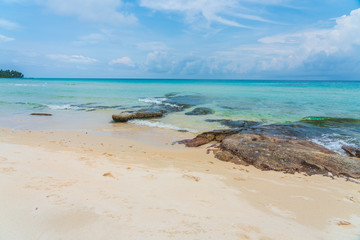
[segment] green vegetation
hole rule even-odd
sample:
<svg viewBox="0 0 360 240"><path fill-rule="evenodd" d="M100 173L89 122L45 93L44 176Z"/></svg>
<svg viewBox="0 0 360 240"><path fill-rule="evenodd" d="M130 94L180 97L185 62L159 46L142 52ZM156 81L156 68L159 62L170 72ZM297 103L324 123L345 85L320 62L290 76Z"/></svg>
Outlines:
<svg viewBox="0 0 360 240"><path fill-rule="evenodd" d="M13 70L0 70L0 78L22 78L25 76L21 73Z"/></svg>

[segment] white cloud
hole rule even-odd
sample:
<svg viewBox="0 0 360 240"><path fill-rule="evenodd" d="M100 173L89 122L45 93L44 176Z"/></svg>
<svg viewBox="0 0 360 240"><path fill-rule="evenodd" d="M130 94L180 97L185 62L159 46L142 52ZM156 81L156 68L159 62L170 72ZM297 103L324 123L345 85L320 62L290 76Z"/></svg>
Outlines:
<svg viewBox="0 0 360 240"><path fill-rule="evenodd" d="M59 61L69 63L89 64L90 64L94 63L99 61L96 59L80 55L72 55L54 54L50 54L46 56L50 59Z"/></svg>
<svg viewBox="0 0 360 240"><path fill-rule="evenodd" d="M0 34L0 42L7 42L15 40L13 39L15 38L11 38Z"/></svg>
<svg viewBox="0 0 360 240"><path fill-rule="evenodd" d="M171 72L175 63L174 58L175 57L164 51L155 51L148 53L145 61L144 66L147 71L159 73L167 73Z"/></svg>
<svg viewBox="0 0 360 240"><path fill-rule="evenodd" d="M158 0L141 0L140 5L154 10L163 11L173 11L183 13L185 14L187 20L192 23L196 21L200 18L206 19L209 22L214 22L230 26L246 28L250 28L247 26L239 23L239 19L245 19L262 22L275 23L272 21L268 20L256 15L250 14L250 10L245 7L246 3L253 3L266 5L275 4L280 4L287 1L285 0L276 0L268 1L248 0L244 1L230 0Z"/></svg>
<svg viewBox="0 0 360 240"><path fill-rule="evenodd" d="M360 44L360 8L355 10L354 10L349 14L335 19L337 23L332 28L326 29L306 30L294 33L267 37L260 39L259 42L275 49L278 48L282 48L283 55L275 52L274 53L280 56L275 58L279 61L283 60L289 62L290 66L296 66L300 64L309 57L320 53L324 53L328 56L340 52L348 52L355 46Z"/></svg>
<svg viewBox="0 0 360 240"><path fill-rule="evenodd" d="M187 56L174 55L165 51L154 51L149 53L143 66L146 71L164 74L162 73L177 75L202 75L208 76L213 74L240 78L245 77L255 78L256 77L263 77L266 71L266 76L286 76L317 75L321 77L334 76L352 76L360 74L360 33L360 9L352 11L350 14L335 19L334 25L328 28L305 30L293 33L266 37L261 39L255 44L244 45L224 51L200 55L199 54Z"/></svg>
<svg viewBox="0 0 360 240"><path fill-rule="evenodd" d="M81 20L86 21L97 22L111 24L115 25L120 24L125 24L134 23L137 21L136 17L132 14L128 14L124 12L117 11L124 5L121 0L61 0L37 0L37 2L45 6L52 11L60 15L76 16Z"/></svg>
<svg viewBox="0 0 360 240"><path fill-rule="evenodd" d="M333 27L320 29L308 29L289 34L278 35L261 38L257 44L245 45L241 45L227 51L218 52L214 56L218 64L223 64L223 70L227 72L232 72L242 74L253 72L270 71L290 71L294 72L300 69L307 68L317 69L314 64L321 62L329 64L335 64L332 66L340 66L336 59L354 61L354 56L360 55L359 49L360 47L360 9L356 9L349 14L335 19L335 23Z"/></svg>
<svg viewBox="0 0 360 240"><path fill-rule="evenodd" d="M0 26L1 28L10 29L10 30L18 28L19 26L18 24L4 19L0 19Z"/></svg>
<svg viewBox="0 0 360 240"><path fill-rule="evenodd" d="M135 67L135 65L132 61L130 57L125 56L124 57L111 60L109 63L111 65L125 65L131 67Z"/></svg>

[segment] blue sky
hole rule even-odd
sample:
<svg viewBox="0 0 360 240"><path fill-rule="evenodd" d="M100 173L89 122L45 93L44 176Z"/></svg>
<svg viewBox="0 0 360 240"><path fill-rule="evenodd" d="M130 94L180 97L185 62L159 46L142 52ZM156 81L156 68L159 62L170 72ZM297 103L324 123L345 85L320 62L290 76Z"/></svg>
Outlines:
<svg viewBox="0 0 360 240"><path fill-rule="evenodd" d="M111 0L0 0L0 69L17 69L29 77L62 77L167 78L256 79L360 79L360 0L354 0L269 0L265 1L255 0Z"/></svg>

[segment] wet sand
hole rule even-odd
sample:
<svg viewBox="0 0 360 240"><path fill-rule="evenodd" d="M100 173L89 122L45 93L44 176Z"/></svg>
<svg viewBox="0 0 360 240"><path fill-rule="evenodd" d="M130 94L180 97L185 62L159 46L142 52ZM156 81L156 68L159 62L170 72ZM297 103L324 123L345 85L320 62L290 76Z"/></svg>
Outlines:
<svg viewBox="0 0 360 240"><path fill-rule="evenodd" d="M270 171L261 171L250 166L246 167L220 161L214 158L212 154L206 154L206 146L192 150L181 145L172 145L172 141L190 137L192 133L180 133L175 131L154 129L129 124L113 133L109 131L90 132L69 130L39 131L0 129L0 239L264 239L360 239L360 185L341 178L332 178L320 176L306 176L302 174L287 174Z"/></svg>

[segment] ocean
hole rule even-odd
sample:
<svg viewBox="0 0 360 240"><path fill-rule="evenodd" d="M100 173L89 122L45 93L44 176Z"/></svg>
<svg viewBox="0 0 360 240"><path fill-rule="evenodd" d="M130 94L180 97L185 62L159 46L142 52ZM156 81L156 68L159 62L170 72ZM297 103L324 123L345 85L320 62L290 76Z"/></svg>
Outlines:
<svg viewBox="0 0 360 240"><path fill-rule="evenodd" d="M9 127L15 129L82 129L101 128L112 124L111 115L127 110L163 110L167 112L163 118L147 120L132 120L133 124L144 125L156 128L164 128L197 133L208 130L246 127L245 131L255 131L261 133L268 133L310 140L342 153L341 146L345 145L360 146L360 81L287 81L261 80L195 80L139 79L0 79L0 127ZM206 115L185 115L197 107L204 107L212 111ZM52 117L29 116L34 112L44 112L53 114Z"/></svg>

